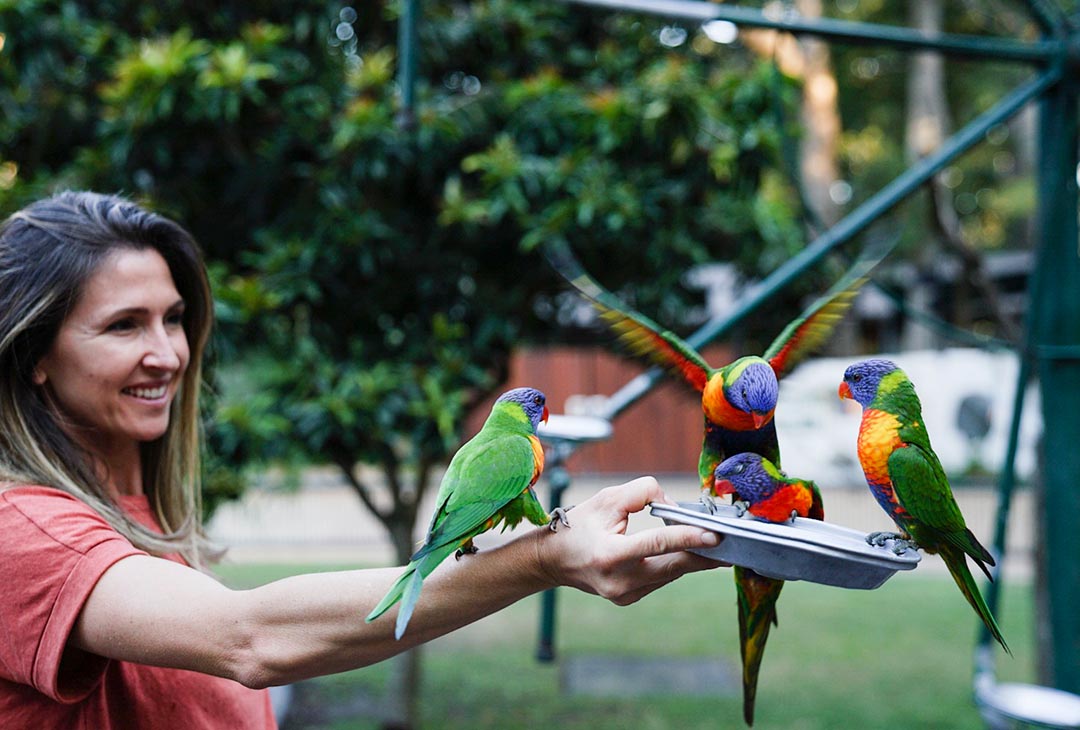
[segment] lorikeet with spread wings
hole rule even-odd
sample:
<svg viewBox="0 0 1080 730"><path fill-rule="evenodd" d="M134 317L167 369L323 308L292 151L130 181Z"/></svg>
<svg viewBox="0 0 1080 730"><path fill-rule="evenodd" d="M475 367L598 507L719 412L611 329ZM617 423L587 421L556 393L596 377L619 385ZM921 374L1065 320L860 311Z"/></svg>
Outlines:
<svg viewBox="0 0 1080 730"><path fill-rule="evenodd" d="M773 417L779 391L778 380L827 340L881 256L861 258L835 286L784 328L762 356L747 355L717 369L708 365L699 353L673 333L623 304L589 275L565 245L552 241L545 249L550 264L594 306L630 352L666 370L701 394L704 417L704 438L697 468L705 504L712 505L715 468L728 457L743 452L757 453L779 466L780 454ZM758 666L771 625L776 623L775 605L784 582L758 575L747 568L735 567L742 655L758 656L753 666L744 663L744 718L752 725Z"/></svg>
<svg viewBox="0 0 1080 730"><path fill-rule="evenodd" d="M621 302L588 274L564 244L550 243L545 249L550 263L577 291L590 301L629 352L651 364L663 367L673 376L701 394L704 417L704 438L698 466L701 489L707 494L711 493L714 469L728 456L748 451L760 454L779 464L779 451L773 418L779 391L778 381L827 340L848 309L879 257L862 259L825 295L816 301L796 319L788 324L763 355L744 356L722 367L713 368L681 338Z"/></svg>
<svg viewBox="0 0 1080 730"><path fill-rule="evenodd" d="M784 522L796 516L824 520L823 505L819 489L814 482L786 476L769 461L758 454L746 452L729 457L715 468L713 492L718 496L732 493L735 506L755 516L773 522ZM775 605L784 582L763 576L751 570L735 566L739 615L740 647L743 669L743 706L744 720L749 727L753 725L757 681L764 650L771 626L778 624Z"/></svg>
<svg viewBox="0 0 1080 730"><path fill-rule="evenodd" d="M546 513L532 488L543 470L544 453L536 434L537 425L548 417L545 394L533 388L516 388L500 395L479 432L455 453L442 480L436 499L436 507L423 545L413 554L407 567L385 596L366 618L368 622L377 618L401 599L402 604L397 617L395 635L400 640L408 624L420 594L423 580L449 555L477 552L472 542L474 537L502 523L504 529L515 526L523 519L537 525L550 524L554 530L558 523ZM567 525L561 509L555 518Z"/></svg>
<svg viewBox="0 0 1080 730"><path fill-rule="evenodd" d="M872 533L867 540L879 546L891 537L906 541L932 554L940 554L962 593L996 640L1009 652L998 625L980 593L967 564L967 556L992 580L987 565L993 566L996 562L967 527L940 462L932 448L921 412L921 403L909 378L895 363L883 359L870 359L848 367L839 388L840 397L855 400L864 408L857 443L857 453L872 495L900 529L900 534Z"/></svg>

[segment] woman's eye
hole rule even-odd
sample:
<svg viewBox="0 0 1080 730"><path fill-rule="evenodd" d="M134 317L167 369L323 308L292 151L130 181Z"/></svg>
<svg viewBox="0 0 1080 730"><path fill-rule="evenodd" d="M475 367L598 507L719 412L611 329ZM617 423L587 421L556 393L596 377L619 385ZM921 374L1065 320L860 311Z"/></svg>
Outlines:
<svg viewBox="0 0 1080 730"><path fill-rule="evenodd" d="M134 326L134 321L130 319L127 318L118 320L111 323L106 327L106 331L114 332L131 330Z"/></svg>
<svg viewBox="0 0 1080 730"><path fill-rule="evenodd" d="M184 315L183 317L183 312L177 312L167 316L165 320L166 324L170 325L179 326L183 325Z"/></svg>

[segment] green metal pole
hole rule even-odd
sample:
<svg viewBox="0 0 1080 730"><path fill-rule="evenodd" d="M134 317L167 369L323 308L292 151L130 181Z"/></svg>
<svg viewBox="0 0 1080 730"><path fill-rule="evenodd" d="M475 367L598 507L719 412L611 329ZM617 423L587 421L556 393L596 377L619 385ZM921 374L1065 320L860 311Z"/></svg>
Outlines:
<svg viewBox="0 0 1080 730"><path fill-rule="evenodd" d="M543 663L549 663L555 661L556 589L552 588L544 591L541 597L541 613L537 652L537 660ZM551 489L550 504L551 511L561 506L563 494L570 484L570 477L564 463L566 458L573 449L569 443L557 443L552 445L548 452L550 467L547 471L547 478Z"/></svg>
<svg viewBox="0 0 1080 730"><path fill-rule="evenodd" d="M1080 388L1080 261L1077 208L1078 89L1074 81L1068 78L1044 94L1041 112L1039 175L1039 204L1040 244L1036 273L1038 280L1030 304L1037 312L1034 324L1034 354L1040 386L1044 427L1043 439L1045 506L1043 515L1048 609L1052 644L1047 663L1054 687L1080 694L1080 571L1080 535L1076 523L1080 510Z"/></svg>
<svg viewBox="0 0 1080 730"><path fill-rule="evenodd" d="M575 3L628 12L637 12L698 23L724 19L742 27L771 29L798 35L815 35L831 41L853 45L877 45L909 50L927 50L955 56L1043 64L1050 63L1062 53L1063 43L1055 38L1026 42L1006 38L943 33L928 33L915 29L826 18L806 18L795 12L774 12L698 0L569 0ZM1045 13L1036 17L1044 22Z"/></svg>
<svg viewBox="0 0 1080 730"><path fill-rule="evenodd" d="M401 105L396 116L396 121L399 127L405 129L412 129L415 124L414 100L417 65L417 25L419 17L419 0L401 0L401 13L398 25L398 81L401 97Z"/></svg>

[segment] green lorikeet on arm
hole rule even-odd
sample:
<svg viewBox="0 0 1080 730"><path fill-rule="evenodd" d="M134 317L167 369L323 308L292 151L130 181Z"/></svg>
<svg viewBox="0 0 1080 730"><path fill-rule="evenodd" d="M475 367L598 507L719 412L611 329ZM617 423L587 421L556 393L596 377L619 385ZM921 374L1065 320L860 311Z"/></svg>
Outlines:
<svg viewBox="0 0 1080 730"><path fill-rule="evenodd" d="M922 415L920 401L909 378L895 363L882 359L871 359L848 366L838 390L840 397L855 400L863 409L857 445L858 455L868 485L874 497L899 528L900 534L872 533L867 540L880 546L888 538L899 538L932 554L940 554L961 592L997 641L1009 652L998 626L983 598L967 565L968 556L992 580L987 565L993 566L996 562L967 527L940 462L932 448Z"/></svg>
<svg viewBox="0 0 1080 730"><path fill-rule="evenodd" d="M516 526L523 518L536 525L550 525L554 530L559 521L568 524L561 509L553 518L544 510L533 489L544 467L544 453L536 434L537 425L548 417L545 394L533 388L516 388L500 395L479 432L455 453L442 480L436 499L436 505L424 543L412 556L404 572L365 619L372 622L400 600L402 604L397 617L395 635L399 640L406 629L420 594L423 580L449 555L476 552L472 538L501 524L503 529Z"/></svg>

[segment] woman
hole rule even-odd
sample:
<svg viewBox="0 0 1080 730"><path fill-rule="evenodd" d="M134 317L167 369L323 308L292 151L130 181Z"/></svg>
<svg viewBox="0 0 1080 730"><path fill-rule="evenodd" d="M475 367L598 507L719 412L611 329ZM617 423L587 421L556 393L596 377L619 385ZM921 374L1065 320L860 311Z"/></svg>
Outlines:
<svg viewBox="0 0 1080 730"><path fill-rule="evenodd" d="M683 550L716 544L717 535L688 527L662 527L626 536L626 517L665 496L651 477L602 491L575 508L572 529L527 531L507 544L440 567L425 583L424 596L402 641L393 639L393 621L362 621L402 569L396 568L312 574L289 578L247 591L231 591L203 572L210 551L199 521L198 399L203 351L211 328L212 302L201 256L191 236L176 224L116 196L67 192L29 206L0 225L0 575L7 596L0 606L0 727L78 727L267 728L275 725L265 687L366 665L463 626L538 591L561 584L597 594L623 606L685 573L717 565Z"/></svg>

